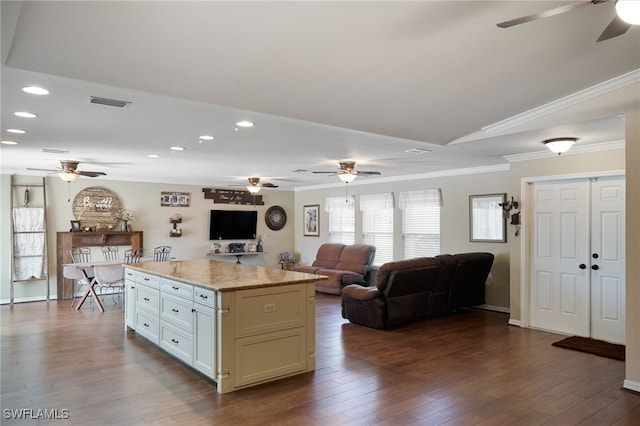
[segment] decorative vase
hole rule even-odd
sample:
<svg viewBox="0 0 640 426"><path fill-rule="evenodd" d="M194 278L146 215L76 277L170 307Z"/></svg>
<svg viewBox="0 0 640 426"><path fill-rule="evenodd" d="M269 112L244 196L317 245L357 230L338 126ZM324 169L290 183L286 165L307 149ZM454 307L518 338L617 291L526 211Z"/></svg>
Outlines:
<svg viewBox="0 0 640 426"><path fill-rule="evenodd" d="M258 241L256 249L257 252L263 252L263 248L262 241Z"/></svg>
<svg viewBox="0 0 640 426"><path fill-rule="evenodd" d="M123 219L119 219L119 231L122 232L128 232L128 221Z"/></svg>

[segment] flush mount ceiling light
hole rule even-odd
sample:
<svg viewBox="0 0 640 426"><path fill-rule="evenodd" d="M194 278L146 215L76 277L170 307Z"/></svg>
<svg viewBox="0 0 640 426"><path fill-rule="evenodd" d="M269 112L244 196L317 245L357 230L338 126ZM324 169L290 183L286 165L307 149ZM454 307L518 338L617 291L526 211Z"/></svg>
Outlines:
<svg viewBox="0 0 640 426"><path fill-rule="evenodd" d="M186 149L183 147L177 146L173 146L169 148L175 153L177 151L183 151Z"/></svg>
<svg viewBox="0 0 640 426"><path fill-rule="evenodd" d="M157 154L150 154L146 156L149 158L158 158L161 156Z"/></svg>
<svg viewBox="0 0 640 426"><path fill-rule="evenodd" d="M37 95L45 95L49 94L49 90L36 86L26 86L28 87L23 87L22 90L26 93Z"/></svg>
<svg viewBox="0 0 640 426"><path fill-rule="evenodd" d="M635 25L640 25L640 1L636 0L618 0L616 4L616 11L619 17L624 21L630 24Z"/></svg>
<svg viewBox="0 0 640 426"><path fill-rule="evenodd" d="M37 115L32 113L23 111L18 111L20 112L15 112L14 115L19 117L26 118L36 118L37 116Z"/></svg>
<svg viewBox="0 0 640 426"><path fill-rule="evenodd" d="M19 129L15 129L11 128L6 130L7 132L17 134L22 134L26 133L26 131Z"/></svg>
<svg viewBox="0 0 640 426"><path fill-rule="evenodd" d="M254 126L254 123L250 121L244 120L240 121L239 120L236 124L237 127L245 128L249 128Z"/></svg>
<svg viewBox="0 0 640 426"><path fill-rule="evenodd" d="M578 138L568 137L563 137L559 138L548 139L541 142L550 150L555 153L559 155L566 152L574 145Z"/></svg>
<svg viewBox="0 0 640 426"><path fill-rule="evenodd" d="M16 145L19 143L14 141L8 140L2 140L1 143L7 145Z"/></svg>
<svg viewBox="0 0 640 426"><path fill-rule="evenodd" d="M415 154L417 155L432 152L430 151L425 149L419 148L413 148L405 150L406 153Z"/></svg>
<svg viewBox="0 0 640 426"><path fill-rule="evenodd" d="M214 138L213 136L207 135L203 135L198 138L201 140L213 140Z"/></svg>

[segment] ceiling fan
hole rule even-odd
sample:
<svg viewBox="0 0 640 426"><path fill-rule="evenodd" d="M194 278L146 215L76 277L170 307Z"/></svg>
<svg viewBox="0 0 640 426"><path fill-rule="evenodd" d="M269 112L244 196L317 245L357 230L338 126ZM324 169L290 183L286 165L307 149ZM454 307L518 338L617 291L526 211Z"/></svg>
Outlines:
<svg viewBox="0 0 640 426"><path fill-rule="evenodd" d="M233 186L246 186L246 188L250 193L255 194L259 192L261 188L276 188L279 186L272 183L264 182L266 183L260 183L260 177L248 177L248 185L230 185Z"/></svg>
<svg viewBox="0 0 640 426"><path fill-rule="evenodd" d="M381 175L381 172L377 171L358 171L354 170L356 162L354 161L339 161L340 171L313 171L313 173L322 174L326 174L337 175L340 180L346 183L352 182L357 176L362 175Z"/></svg>
<svg viewBox="0 0 640 426"><path fill-rule="evenodd" d="M622 35L628 31L631 26L640 24L640 8L637 0L615 0L617 15L609 24L596 41L598 42L606 40ZM584 0L577 1L561 6L534 14L513 19L498 23L497 26L501 28L507 28L524 23L561 14L584 6L595 5L608 2L612 0Z"/></svg>
<svg viewBox="0 0 640 426"><path fill-rule="evenodd" d="M67 182L72 182L76 180L81 176L92 177L102 176L106 176L106 173L102 172L94 171L81 171L76 169L79 163L78 161L65 160L61 160L61 169L54 170L42 169L28 168L28 170L39 170L43 171L54 172L58 174L61 179Z"/></svg>

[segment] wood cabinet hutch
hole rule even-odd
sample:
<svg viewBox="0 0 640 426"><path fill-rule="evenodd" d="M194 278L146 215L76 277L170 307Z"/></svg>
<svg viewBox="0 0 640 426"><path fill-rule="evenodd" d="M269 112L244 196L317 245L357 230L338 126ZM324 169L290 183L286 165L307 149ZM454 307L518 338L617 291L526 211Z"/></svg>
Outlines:
<svg viewBox="0 0 640 426"><path fill-rule="evenodd" d="M121 246L131 246L132 249L143 249L143 231L123 232L106 231L108 232L57 232L57 299L71 299L74 286L72 281L63 277L63 264L70 263L74 263L69 250L78 247Z"/></svg>

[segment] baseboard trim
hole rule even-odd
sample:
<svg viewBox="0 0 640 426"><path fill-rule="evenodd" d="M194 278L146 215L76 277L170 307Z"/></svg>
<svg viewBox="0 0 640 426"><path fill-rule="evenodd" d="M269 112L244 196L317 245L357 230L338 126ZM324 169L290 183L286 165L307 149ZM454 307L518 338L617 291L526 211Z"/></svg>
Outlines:
<svg viewBox="0 0 640 426"><path fill-rule="evenodd" d="M520 320L512 319L510 318L508 322L509 325L517 326L518 327L522 327L521 322Z"/></svg>
<svg viewBox="0 0 640 426"><path fill-rule="evenodd" d="M34 296L32 297L31 297L14 298L14 303L22 303L33 302L46 301L46 296ZM10 304L12 300L8 299L1 299L0 301L0 305ZM57 295L51 295L50 298L51 301L57 299Z"/></svg>
<svg viewBox="0 0 640 426"><path fill-rule="evenodd" d="M640 394L640 382L637 382L628 380L624 380L623 384L623 388L626 389L636 392L639 392Z"/></svg>
<svg viewBox="0 0 640 426"><path fill-rule="evenodd" d="M484 305L479 305L475 307L477 308L492 311L504 313L510 313L510 309L507 307L483 304Z"/></svg>

